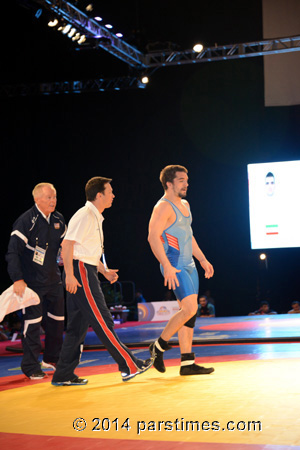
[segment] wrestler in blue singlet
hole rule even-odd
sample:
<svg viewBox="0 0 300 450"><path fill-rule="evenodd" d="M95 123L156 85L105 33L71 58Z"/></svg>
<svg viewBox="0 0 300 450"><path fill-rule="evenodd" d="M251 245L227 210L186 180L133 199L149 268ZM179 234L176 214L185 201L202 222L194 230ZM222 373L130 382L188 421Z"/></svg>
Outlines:
<svg viewBox="0 0 300 450"><path fill-rule="evenodd" d="M163 232L161 237L166 254L172 266L180 270L176 275L179 282L179 286L174 291L177 299L180 300L190 295L194 294L198 295L199 285L199 281L198 274L192 254L192 238L193 234L191 226L192 219L191 212L186 217L170 200L163 198L160 200L169 202L176 215L176 219L174 223L166 229ZM161 271L163 275L163 269L161 265Z"/></svg>

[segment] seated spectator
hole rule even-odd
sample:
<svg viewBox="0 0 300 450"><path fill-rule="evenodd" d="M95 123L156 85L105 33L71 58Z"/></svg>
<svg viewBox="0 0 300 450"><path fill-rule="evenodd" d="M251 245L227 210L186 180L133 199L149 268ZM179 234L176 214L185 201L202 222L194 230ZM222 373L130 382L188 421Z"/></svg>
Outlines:
<svg viewBox="0 0 300 450"><path fill-rule="evenodd" d="M138 303L146 303L146 300L143 295L141 291L137 291L135 295L136 301Z"/></svg>
<svg viewBox="0 0 300 450"><path fill-rule="evenodd" d="M291 305L292 307L292 309L288 311L288 314L293 314L300 313L300 306L299 301L293 301Z"/></svg>
<svg viewBox="0 0 300 450"><path fill-rule="evenodd" d="M208 303L209 303L215 306L215 301L213 297L211 297L211 293L210 290L206 290L204 295L206 296Z"/></svg>
<svg viewBox="0 0 300 450"><path fill-rule="evenodd" d="M277 312L271 309L268 302L266 301L262 301L259 309L251 313L248 314L251 315L272 315L277 314Z"/></svg>
<svg viewBox="0 0 300 450"><path fill-rule="evenodd" d="M213 305L207 301L207 297L206 296L202 296L199 298L199 302L197 314L198 317L215 317L215 309L214 305Z"/></svg>

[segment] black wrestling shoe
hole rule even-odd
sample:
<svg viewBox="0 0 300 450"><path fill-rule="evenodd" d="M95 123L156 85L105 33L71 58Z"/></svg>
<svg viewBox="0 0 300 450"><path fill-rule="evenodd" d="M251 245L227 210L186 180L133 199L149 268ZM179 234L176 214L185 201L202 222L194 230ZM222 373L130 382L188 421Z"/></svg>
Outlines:
<svg viewBox="0 0 300 450"><path fill-rule="evenodd" d="M192 353L183 353L181 356L181 362L180 375L193 375L210 374L210 373L214 372L214 368L206 368L195 364L195 355L192 351Z"/></svg>
<svg viewBox="0 0 300 450"><path fill-rule="evenodd" d="M88 382L88 380L86 379L82 379L78 377L75 377L74 379L67 381L60 382L56 382L52 381L51 384L55 386L82 386L87 384Z"/></svg>
<svg viewBox="0 0 300 450"><path fill-rule="evenodd" d="M209 374L213 372L214 372L214 368L205 368L194 363L190 365L181 366L180 371L180 375L184 376L189 375L194 375Z"/></svg>
<svg viewBox="0 0 300 450"><path fill-rule="evenodd" d="M152 343L151 345L150 343L149 349L151 356L154 360L154 362L153 364L156 369L157 370L162 373L164 373L166 370L163 359L163 356L164 352L158 349L156 345L155 344L157 343ZM165 351L170 350L172 347L168 345L168 348L165 349Z"/></svg>
<svg viewBox="0 0 300 450"><path fill-rule="evenodd" d="M48 376L42 371L39 371L35 373L28 377L32 380L40 380Z"/></svg>
<svg viewBox="0 0 300 450"><path fill-rule="evenodd" d="M121 374L122 376L122 380L125 382L135 377L136 376L141 374L145 372L152 367L153 363L153 358L151 358L146 360L145 360L140 367L139 367L137 372L133 373L126 373L122 372Z"/></svg>

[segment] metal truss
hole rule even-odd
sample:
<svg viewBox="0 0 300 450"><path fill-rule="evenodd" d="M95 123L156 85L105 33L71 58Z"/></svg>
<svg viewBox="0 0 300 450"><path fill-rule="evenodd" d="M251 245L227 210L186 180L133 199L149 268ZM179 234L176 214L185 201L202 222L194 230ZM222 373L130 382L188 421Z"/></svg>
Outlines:
<svg viewBox="0 0 300 450"><path fill-rule="evenodd" d="M145 54L144 65L148 68L161 67L186 64L236 59L284 53L298 51L300 51L300 36L293 37L277 38L255 42L217 46L209 48L204 48L199 54L192 50L187 50L182 52L178 51L163 52L151 53Z"/></svg>
<svg viewBox="0 0 300 450"><path fill-rule="evenodd" d="M33 84L25 84L0 86L0 96L19 96L43 94L60 94L114 90L137 88L146 88L140 81L138 74L150 74L162 67L237 59L286 53L289 52L300 51L300 36L267 39L255 42L226 45L204 48L199 54L191 49L182 51L171 50L143 53L116 36L104 26L81 11L73 5L65 0L32 0L36 3L44 7L55 17L72 25L88 38L93 38L93 48L99 47L121 60L135 69L135 76L106 79L96 79L85 81L67 81Z"/></svg>
<svg viewBox="0 0 300 450"><path fill-rule="evenodd" d="M142 73L153 72L159 68L169 66L237 59L275 54L279 54L296 51L300 51L300 36L295 37L279 38L256 42L206 48L200 53L189 50L182 52L177 51L149 53L143 55L144 60L143 64L138 66ZM98 92L110 90L117 90L143 88L147 86L141 82L139 75L133 76L117 77L106 79L97 79L82 81L63 81L34 84L0 85L0 97L6 96L10 97L31 95L72 94L84 92Z"/></svg>
<svg viewBox="0 0 300 450"><path fill-rule="evenodd" d="M92 92L115 91L129 89L144 88L147 86L142 83L138 77L114 77L116 78L102 79L95 79L82 81L59 81L44 83L24 83L12 85L0 85L0 97L16 97L38 95L69 94L76 94L84 92Z"/></svg>
<svg viewBox="0 0 300 450"><path fill-rule="evenodd" d="M96 44L100 47L131 66L140 69L157 68L167 66L216 61L259 56L298 51L300 50L300 36L277 38L246 43L226 45L204 48L202 52L197 53L192 50L178 51L171 50L169 51L151 52L144 54L115 35L104 26L100 25L95 19L91 19L87 15L65 0L35 0L40 4L57 16L63 19L74 26L80 28L87 38L102 37Z"/></svg>
<svg viewBox="0 0 300 450"><path fill-rule="evenodd" d="M142 68L144 63L144 54L118 37L94 19L93 19L70 3L64 0L34 0L48 10L56 17L64 20L80 30L85 34L86 38L98 38L97 46L105 50L129 65Z"/></svg>

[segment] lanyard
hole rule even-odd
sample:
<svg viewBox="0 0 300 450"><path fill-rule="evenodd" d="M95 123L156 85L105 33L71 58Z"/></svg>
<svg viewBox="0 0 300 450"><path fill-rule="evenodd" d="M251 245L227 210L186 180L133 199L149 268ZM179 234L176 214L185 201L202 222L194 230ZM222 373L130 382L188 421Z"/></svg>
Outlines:
<svg viewBox="0 0 300 450"><path fill-rule="evenodd" d="M99 222L97 215L94 213L96 219L98 224L99 235L100 239L100 244L102 251L102 260L105 270L105 271L109 271L106 261L104 251L104 239L102 227L100 223Z"/></svg>

